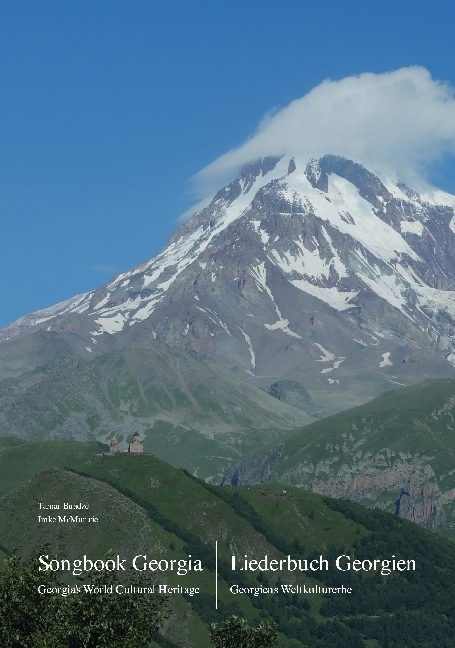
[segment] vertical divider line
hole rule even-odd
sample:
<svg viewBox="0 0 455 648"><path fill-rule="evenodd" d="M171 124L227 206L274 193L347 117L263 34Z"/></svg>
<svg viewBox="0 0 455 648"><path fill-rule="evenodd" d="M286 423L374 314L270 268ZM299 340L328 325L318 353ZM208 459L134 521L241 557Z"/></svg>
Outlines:
<svg viewBox="0 0 455 648"><path fill-rule="evenodd" d="M217 611L218 607L218 541L215 541L215 608Z"/></svg>

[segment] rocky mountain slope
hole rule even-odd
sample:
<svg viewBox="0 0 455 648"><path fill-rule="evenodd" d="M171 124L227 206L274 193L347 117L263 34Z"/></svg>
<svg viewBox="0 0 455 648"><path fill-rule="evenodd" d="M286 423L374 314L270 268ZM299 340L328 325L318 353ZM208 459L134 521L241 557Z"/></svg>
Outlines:
<svg viewBox="0 0 455 648"><path fill-rule="evenodd" d="M46 365L13 378L0 380L0 428L3 434L31 440L68 438L80 441L97 440L107 443L115 434L123 450L133 434L138 433L148 450L205 478L210 476L219 482L226 462L238 460L242 455L262 446L265 442L276 439L298 426L314 420L304 410L313 408L310 400L303 403L304 409L298 407L299 403L280 401L252 385L239 382L236 373L216 366L208 359L193 352L171 348L162 342L151 340L85 360L61 346L65 353Z"/></svg>
<svg viewBox="0 0 455 648"><path fill-rule="evenodd" d="M155 338L173 348L198 352L221 366L239 368L239 378L266 390L281 380L297 382L305 389L322 415L357 405L395 386L412 384L427 377L454 377L455 301L455 197L439 192L421 196L403 184L395 185L348 159L327 155L318 160L263 158L245 167L234 182L220 190L207 208L196 214L175 232L165 249L152 260L119 275L99 289L22 318L0 331L0 356L11 358L17 343L36 331L53 333L85 358ZM12 359L2 375L18 375L18 363ZM28 354L25 368L39 361Z"/></svg>
<svg viewBox="0 0 455 648"><path fill-rule="evenodd" d="M387 393L369 403L321 420L293 433L278 443L271 444L226 470L223 483L231 485L273 482L296 485L308 490L333 497L349 499L367 506L384 509L444 534L455 540L455 380L436 380Z"/></svg>

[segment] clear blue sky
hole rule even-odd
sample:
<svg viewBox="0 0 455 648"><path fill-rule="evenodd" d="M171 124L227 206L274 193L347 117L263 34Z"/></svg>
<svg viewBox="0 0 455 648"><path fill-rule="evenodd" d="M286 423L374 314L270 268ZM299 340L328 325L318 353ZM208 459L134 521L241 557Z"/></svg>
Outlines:
<svg viewBox="0 0 455 648"><path fill-rule="evenodd" d="M39 0L4 0L0 5L0 262L1 266L0 327L27 313L101 285L113 275L155 255L176 227L175 219L192 204L190 176L228 150L244 141L254 130L264 114L302 96L326 78L337 79L364 72L383 72L410 65L424 65L435 78L455 83L455 3L399 0L340 1L208 0L176 1L146 0ZM450 161L434 170L434 181L455 194L455 165Z"/></svg>

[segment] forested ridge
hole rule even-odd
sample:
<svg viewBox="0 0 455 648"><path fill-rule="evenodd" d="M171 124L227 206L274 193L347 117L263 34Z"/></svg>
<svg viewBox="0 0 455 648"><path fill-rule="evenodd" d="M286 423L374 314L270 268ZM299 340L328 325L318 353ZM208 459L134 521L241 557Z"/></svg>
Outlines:
<svg viewBox="0 0 455 648"><path fill-rule="evenodd" d="M7 493L0 501L0 549L3 556L11 556L15 549L26 561L37 544L39 527L30 524L30 502L42 497L46 501L62 500L64 491L87 501L102 523L95 528L88 526L79 537L74 529L44 527L41 540L51 541L50 554L99 556L110 548L126 556L152 552L153 543L158 541L164 558L201 559L205 571L191 573L189 585L201 588L198 595L177 594L172 600L171 619L149 645L207 648L210 644L209 628L212 623L222 624L234 615L247 621L253 629L262 621L278 628L277 648L356 648L455 647L455 543L403 519L380 510L370 510L346 501L327 498L295 488L271 483L244 487L221 487L206 483L151 456L128 459L96 459L90 446L49 442L45 444L26 444L3 451L3 488ZM239 562L246 551L250 558L290 558L310 561L323 555L330 569L310 572L232 571L229 557L236 545ZM416 569L383 575L378 571L339 571L334 564L337 557L344 554L358 561L413 560ZM215 538L218 542L218 609L214 606L215 560ZM172 572L154 575L160 582L181 583ZM343 586L352 593L325 594L319 588ZM235 596L230 592L232 584L251 590ZM34 475L24 471L38 464L42 471ZM285 591L289 584L303 587L295 593ZM119 509L129 511L126 517L116 513ZM137 528L150 535L137 536ZM14 487L12 477L23 485ZM254 595L261 587L268 592Z"/></svg>

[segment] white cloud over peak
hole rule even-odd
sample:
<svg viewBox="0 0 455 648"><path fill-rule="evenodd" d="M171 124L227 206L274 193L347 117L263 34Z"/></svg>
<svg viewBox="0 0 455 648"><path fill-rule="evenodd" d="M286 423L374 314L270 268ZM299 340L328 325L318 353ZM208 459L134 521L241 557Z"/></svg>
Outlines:
<svg viewBox="0 0 455 648"><path fill-rule="evenodd" d="M244 164L261 156L287 154L302 158L319 157L328 153L344 156L362 163L374 171L415 184L425 180L426 170L430 164L448 154L455 154L455 89L452 85L432 79L429 71L422 67L408 67L381 74L365 73L336 81L326 80L301 98L293 101L286 107L264 118L253 135L245 142L220 157L197 174L195 180L203 193Z"/></svg>

